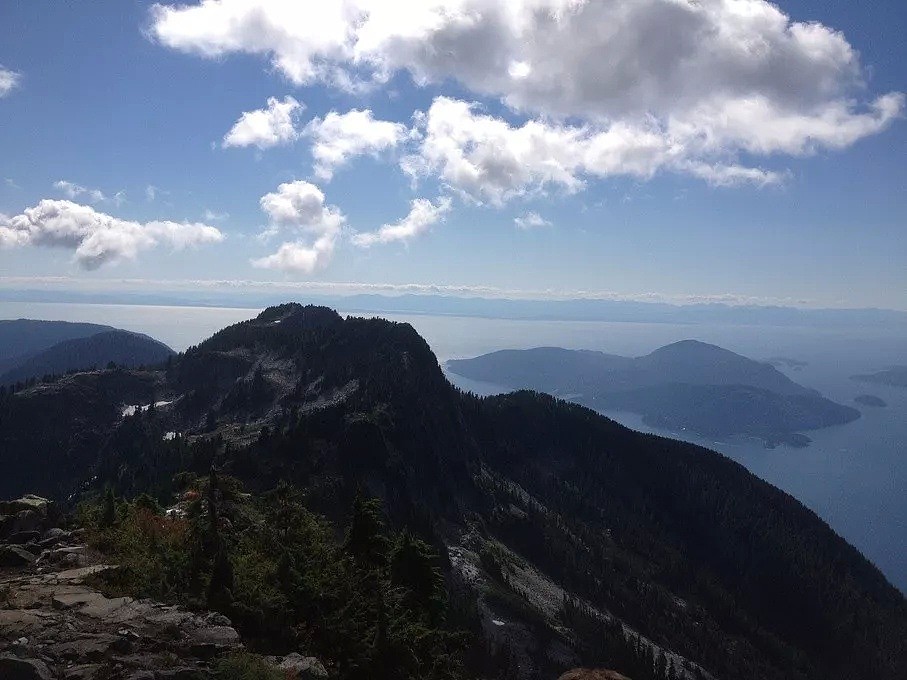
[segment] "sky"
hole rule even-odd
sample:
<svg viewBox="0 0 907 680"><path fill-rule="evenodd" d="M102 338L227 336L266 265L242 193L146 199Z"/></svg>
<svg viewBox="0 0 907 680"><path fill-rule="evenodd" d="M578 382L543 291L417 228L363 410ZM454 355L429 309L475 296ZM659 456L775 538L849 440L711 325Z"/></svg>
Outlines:
<svg viewBox="0 0 907 680"><path fill-rule="evenodd" d="M600 297L907 309L907 4L898 0L765 2L761 0L322 0L207 0L196 2L5 0L0 3L0 288L115 289L127 280L152 290L180 284L242 288L254 281L340 293L416 291L531 297Z"/></svg>

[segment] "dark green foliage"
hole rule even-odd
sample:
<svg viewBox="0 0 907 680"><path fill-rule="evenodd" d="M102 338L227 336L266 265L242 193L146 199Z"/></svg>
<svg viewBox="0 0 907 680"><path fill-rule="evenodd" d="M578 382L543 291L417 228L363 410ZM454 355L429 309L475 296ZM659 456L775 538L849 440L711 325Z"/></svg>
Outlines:
<svg viewBox="0 0 907 680"><path fill-rule="evenodd" d="M112 488L108 487L105 493L100 513L99 526L104 529L112 528L115 524L117 519L116 506L116 500Z"/></svg>
<svg viewBox="0 0 907 680"><path fill-rule="evenodd" d="M344 545L344 549L350 554L359 566L366 570L378 569L387 563L388 555L388 547L387 540L384 534L384 524L380 515L380 502L376 499L367 499L357 495L354 503L352 516Z"/></svg>
<svg viewBox="0 0 907 680"><path fill-rule="evenodd" d="M92 539L96 546L112 551L124 567L105 578L106 586L114 591L213 608L233 618L247 642L265 652L284 653L302 648L326 661L336 678L382 678L463 679L464 635L451 629L446 621L447 601L436 555L426 544L407 533L389 533L381 517L380 504L373 499L357 498L344 542L338 543L333 526L304 508L298 491L284 484L262 497L250 498L241 493L236 481L212 471L207 478L197 478L186 495L187 518L162 518L138 500L124 506L124 520L112 526L98 520ZM237 678L269 677L251 656L222 661L216 677ZM96 511L83 510L82 517L104 516L107 495Z"/></svg>

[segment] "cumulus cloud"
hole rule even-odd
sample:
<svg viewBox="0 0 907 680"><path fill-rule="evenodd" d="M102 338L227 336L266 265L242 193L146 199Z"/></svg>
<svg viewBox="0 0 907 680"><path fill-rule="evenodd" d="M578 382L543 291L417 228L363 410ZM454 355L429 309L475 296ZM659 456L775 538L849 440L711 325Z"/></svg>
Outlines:
<svg viewBox="0 0 907 680"><path fill-rule="evenodd" d="M421 137L417 150L400 161L404 171L414 177L437 176L451 189L470 201L501 206L511 199L554 188L571 194L584 187L587 177L605 178L620 175L646 179L663 169L691 174L717 185L745 183L767 184L779 182L783 176L771 171L725 164L720 153L712 149L709 141L699 139L693 132L660 125L654 121L636 125L618 121L604 127L594 125L570 126L537 119L518 125L481 112L477 104L438 96L425 114L416 117Z"/></svg>
<svg viewBox="0 0 907 680"><path fill-rule="evenodd" d="M443 219L444 215L451 210L451 201L449 197L441 197L434 203L427 199L419 198L411 201L409 213L396 223L382 225L377 231L359 233L353 236L352 240L355 245L366 247L379 243L388 243L396 241L406 241L429 230L432 225Z"/></svg>
<svg viewBox="0 0 907 680"><path fill-rule="evenodd" d="M169 246L176 250L223 241L224 236L218 229L201 223L180 223L169 221L154 221L143 223L120 219L68 200L43 199L35 206L24 210L21 214L10 217L0 216L0 246L7 248L26 246L55 247L73 250L76 262L85 269L95 269L106 263L135 258L139 252L161 245Z"/></svg>
<svg viewBox="0 0 907 680"><path fill-rule="evenodd" d="M282 243L276 252L268 256L252 260L253 266L295 273L311 273L325 266L332 258L336 243L346 218L338 208L325 204L325 196L317 186L304 180L280 184L276 192L268 193L260 199L261 208L269 217L268 235L290 232L296 239Z"/></svg>
<svg viewBox="0 0 907 680"><path fill-rule="evenodd" d="M370 109L360 110L353 109L343 115L331 110L324 118L315 118L306 125L303 133L313 139L312 153L315 163L315 174L325 180L331 179L335 170L356 156L367 154L376 155L380 152L395 147L407 136L407 127L400 123L375 119Z"/></svg>
<svg viewBox="0 0 907 680"><path fill-rule="evenodd" d="M320 82L343 88L357 82L386 83L396 72L408 72L418 85L457 83L477 99L497 98L510 110L506 116L491 116L472 102L439 96L416 120L416 132L408 136L398 122L374 121L368 111L332 114L310 124L317 174L324 179L350 158L405 143L417 146L402 160L402 168L415 178L433 177L468 200L500 206L511 199L550 189L571 193L582 189L588 180L623 175L645 180L662 171L687 174L718 186L783 182L787 172L759 167L759 158L806 154L844 148L883 130L905 112L904 93L870 95L859 55L842 33L819 23L795 21L768 0L397 0L350 0L316 3L281 0L204 0L194 4L153 6L150 33L163 46L212 58L241 52L263 56L296 85Z"/></svg>
<svg viewBox="0 0 907 680"><path fill-rule="evenodd" d="M530 211L521 216L514 218L514 224L520 229L526 230L541 227L552 226L551 222L543 218L538 212Z"/></svg>
<svg viewBox="0 0 907 680"><path fill-rule="evenodd" d="M242 113L240 117L223 139L223 147L239 147L256 146L259 150L293 142L297 139L299 133L296 128L296 118L305 106L291 96L286 96L283 101L273 97L268 99L266 108Z"/></svg>
<svg viewBox="0 0 907 680"><path fill-rule="evenodd" d="M837 102L863 84L859 56L841 33L818 23L796 22L767 0L627 0L623 2L596 2L589 0L456 0L352 0L324 3L301 3L282 0L205 0L195 5L153 6L151 33L161 43L172 48L211 57L241 52L269 56L274 67L295 83L334 82L340 70L350 79L367 77L382 82L398 70L407 70L420 84L455 79L477 94L503 98L512 108L551 115L607 119L646 115L665 118L717 100L745 100L764 97L789 114Z"/></svg>
<svg viewBox="0 0 907 680"><path fill-rule="evenodd" d="M0 65L0 98L4 97L14 90L19 84L21 80L21 75L17 72L8 69Z"/></svg>

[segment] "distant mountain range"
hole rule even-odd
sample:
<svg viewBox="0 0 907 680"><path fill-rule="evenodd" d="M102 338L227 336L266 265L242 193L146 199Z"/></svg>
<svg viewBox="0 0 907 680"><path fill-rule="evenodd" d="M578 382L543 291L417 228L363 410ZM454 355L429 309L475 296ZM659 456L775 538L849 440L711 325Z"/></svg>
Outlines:
<svg viewBox="0 0 907 680"><path fill-rule="evenodd" d="M872 374L852 376L852 379L857 381L887 386L907 388L907 366L895 366Z"/></svg>
<svg viewBox="0 0 907 680"><path fill-rule="evenodd" d="M686 340L665 346L645 356L632 358L592 351L549 348L498 351L471 359L448 361L447 366L454 374L515 389L531 389L547 393L600 410L626 410L642 415L648 424L675 430L687 430L706 437L723 438L741 435L761 438L768 447L783 443L802 447L810 440L798 432L846 423L860 417L859 410L827 400L815 391L797 384L768 363L758 362L717 346L692 340Z"/></svg>
<svg viewBox="0 0 907 680"><path fill-rule="evenodd" d="M864 328L868 326L907 329L907 311L869 308L815 308L711 302L670 304L659 302L596 298L556 299L533 299L490 297L477 297L465 291L461 294L324 294L311 291L306 299L347 312L394 314L419 314L502 319L719 324ZM216 290L206 288L159 293L123 290L108 293L52 290L0 290L0 301L33 302L71 302L105 304L161 305L259 308L274 304L287 295L270 285L266 289Z"/></svg>
<svg viewBox="0 0 907 680"><path fill-rule="evenodd" d="M106 367L111 362L120 366L133 367L163 363L174 351L164 344L145 335L96 324L76 323L19 319L15 320L0 320L0 386L75 370Z"/></svg>

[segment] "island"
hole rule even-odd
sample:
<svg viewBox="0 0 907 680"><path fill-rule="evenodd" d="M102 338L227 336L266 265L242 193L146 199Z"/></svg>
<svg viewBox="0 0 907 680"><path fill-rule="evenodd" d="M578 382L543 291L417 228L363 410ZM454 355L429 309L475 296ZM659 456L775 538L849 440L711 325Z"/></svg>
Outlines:
<svg viewBox="0 0 907 680"><path fill-rule="evenodd" d="M782 444L794 448L806 447L810 440L802 431L843 424L861 417L860 410L833 402L817 392L793 381L769 363L756 361L717 346L693 340L686 340L668 345L642 357L627 357L586 350L572 350L552 347L523 350L503 350L474 358L447 361L449 372L468 378L496 384L509 389L529 389L548 393L602 412L627 411L641 415L647 425L674 432L687 432L720 441L742 438L756 438L769 448Z"/></svg>
<svg viewBox="0 0 907 680"><path fill-rule="evenodd" d="M850 376L852 380L863 382L894 387L907 388L907 366L894 366L887 369L871 374Z"/></svg>
<svg viewBox="0 0 907 680"><path fill-rule="evenodd" d="M854 398L854 402L865 406L881 408L887 406L887 402L877 396L868 394L861 394Z"/></svg>
<svg viewBox="0 0 907 680"><path fill-rule="evenodd" d="M804 361L787 357L777 356L768 358L766 362L778 368L787 368L796 371L801 370L809 365L807 361Z"/></svg>

